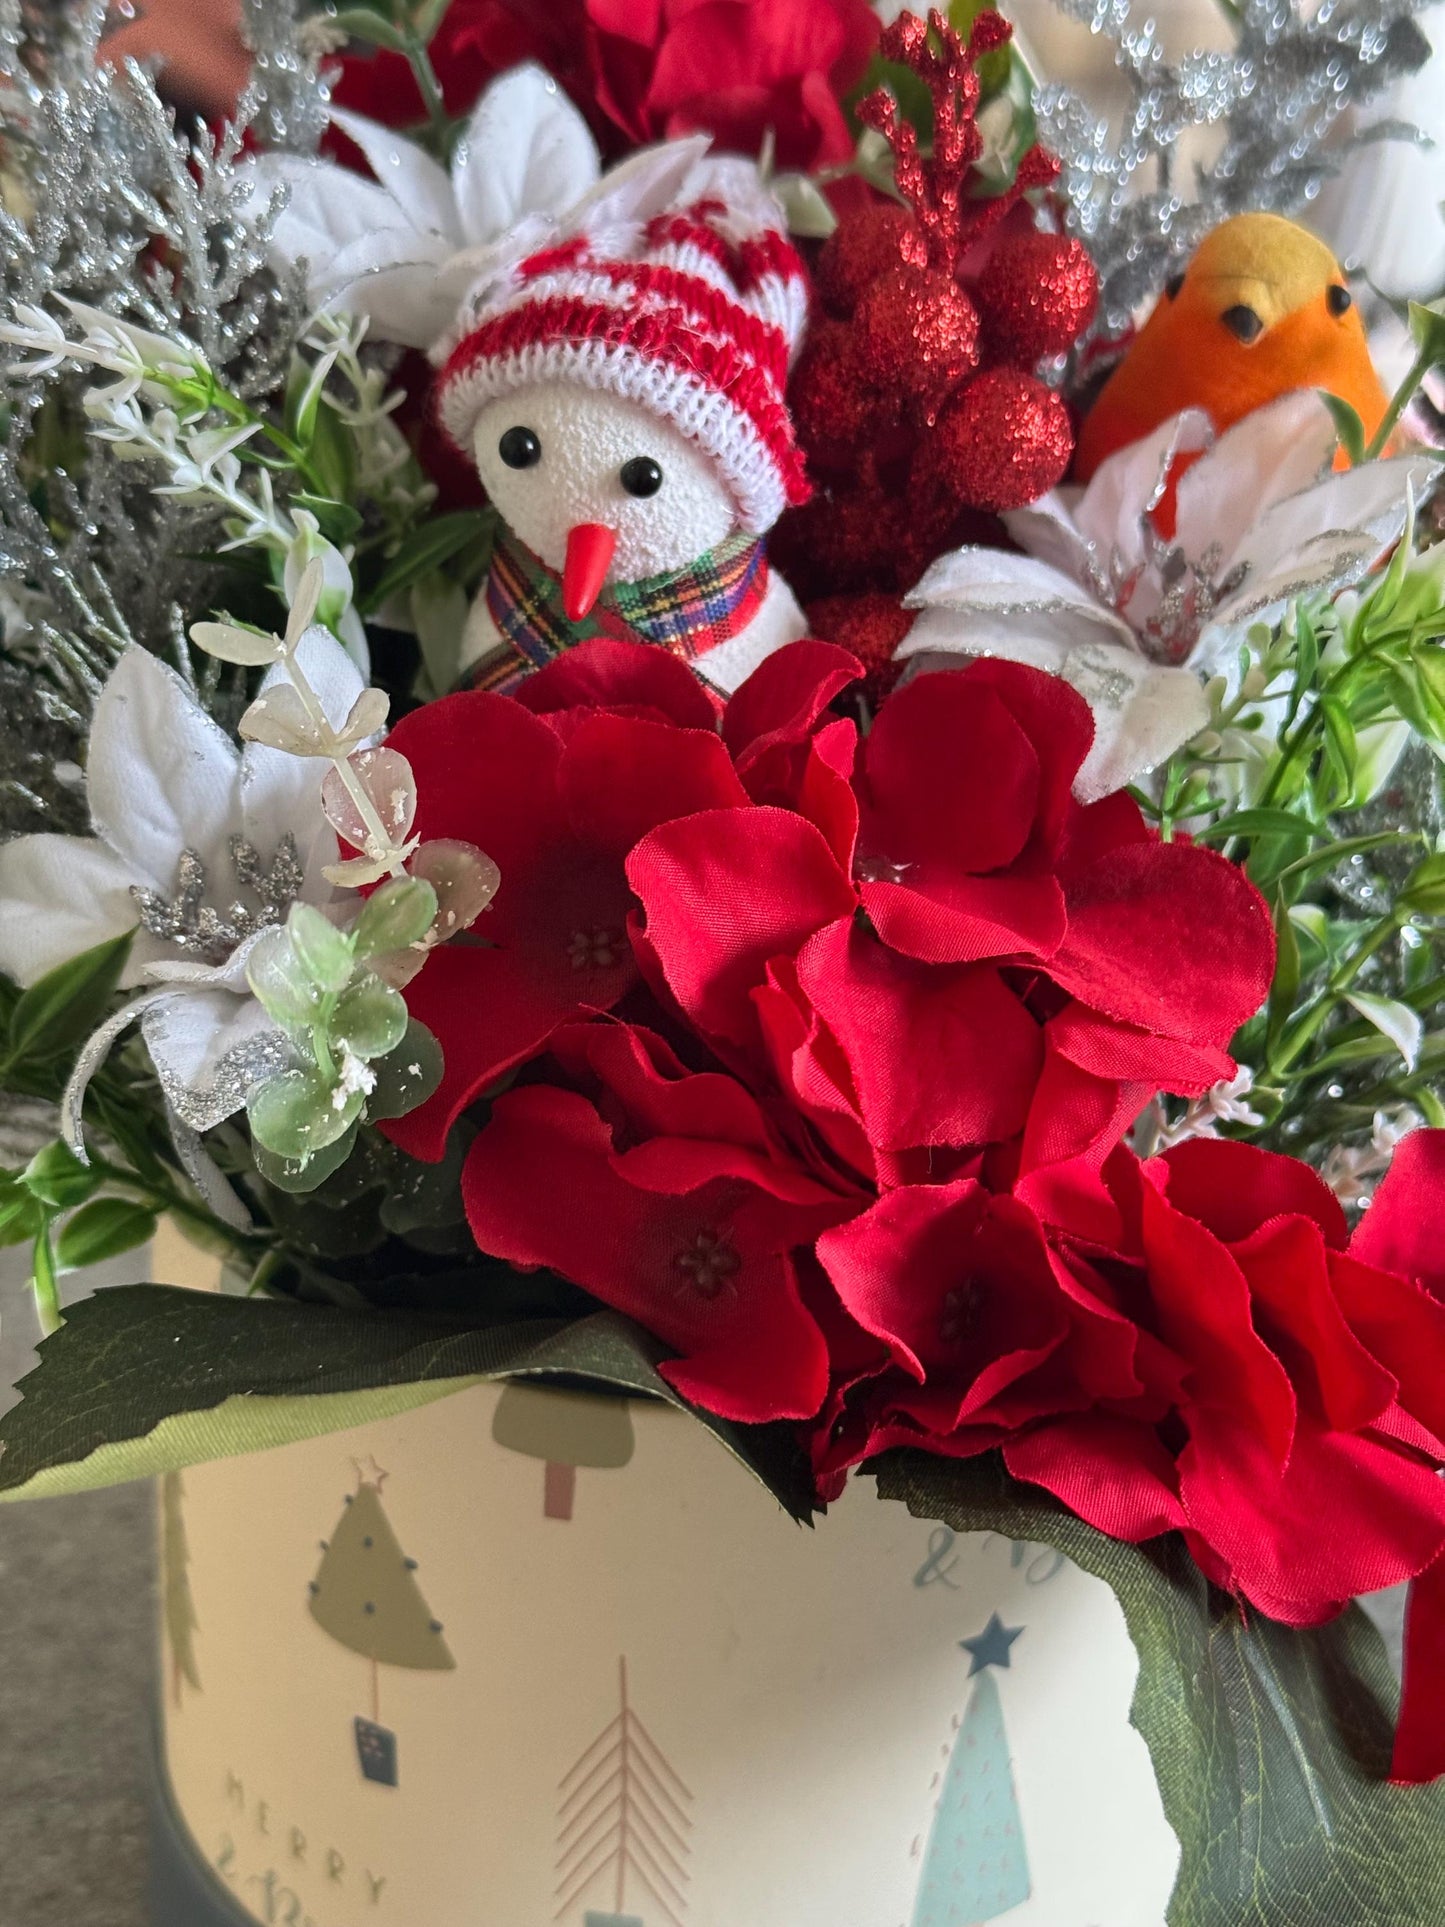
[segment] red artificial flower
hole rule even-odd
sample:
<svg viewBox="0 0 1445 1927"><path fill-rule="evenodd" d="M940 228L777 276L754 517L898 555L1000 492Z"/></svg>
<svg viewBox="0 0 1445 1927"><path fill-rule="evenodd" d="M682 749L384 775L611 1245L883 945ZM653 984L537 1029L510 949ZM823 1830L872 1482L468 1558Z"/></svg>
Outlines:
<svg viewBox="0 0 1445 1927"><path fill-rule="evenodd" d="M881 27L867 0L585 0L597 101L633 142L643 143L696 131L711 133L719 147L756 155L771 132L780 165L805 169L849 160L854 143L839 101L862 79Z"/></svg>
<svg viewBox="0 0 1445 1927"><path fill-rule="evenodd" d="M585 113L595 93L587 74L584 50L586 29L584 0L450 0L429 50L447 112L456 118L468 114L490 80L526 60L539 62L565 87ZM396 128L425 121L426 107L409 62L403 54L380 49L348 52L341 60L331 91L338 104Z"/></svg>
<svg viewBox="0 0 1445 1927"><path fill-rule="evenodd" d="M1103 1173L1119 1220L1116 1252L1109 1263L1088 1265L1097 1289L1182 1368L1165 1425L1104 1404L1092 1413L1049 1420L1007 1441L1004 1458L1015 1476L1043 1485L1109 1535L1134 1540L1177 1527L1210 1578L1288 1624L1316 1624L1354 1596L1423 1573L1445 1550L1445 1486L1435 1473L1445 1461L1445 1305L1424 1279L1392 1267L1417 1260L1441 1278L1439 1257L1426 1252L1425 1222L1438 1216L1445 1133L1422 1133L1418 1149L1407 1144L1354 1240L1333 1192L1301 1161L1226 1140L1192 1140L1146 1165L1117 1153ZM1056 1227L1053 1241L1075 1263L1090 1252ZM1426 1210L1420 1166L1433 1159ZM1370 1261L1389 1253L1391 1269Z"/></svg>
<svg viewBox="0 0 1445 1927"><path fill-rule="evenodd" d="M581 110L609 154L684 133L708 132L719 148L757 156L771 131L781 166L807 168L846 162L854 144L840 101L862 78L877 41L880 23L865 0L453 0L429 49L447 111L454 116L467 115L491 79L525 60L537 61L552 74ZM344 57L333 91L339 104L398 128L425 120L426 107L407 59L397 52L369 51Z"/></svg>
<svg viewBox="0 0 1445 1927"><path fill-rule="evenodd" d="M771 791L784 803L666 822L631 853L627 872L646 919L632 934L640 963L714 1049L733 1062L765 1063L837 1151L885 1182L939 1173L935 1154L1022 1137L1025 1167L1066 1160L1111 1140L1156 1089L1195 1094L1233 1071L1227 1041L1260 1004L1272 976L1273 938L1264 903L1235 867L1200 848L1160 844L1125 797L1081 808L1070 787L1090 741L1087 705L1064 683L1018 665L985 661L960 674L918 680L886 701L860 753L849 805L842 804L853 740L828 723L768 763L794 773Z"/></svg>
<svg viewBox="0 0 1445 1927"><path fill-rule="evenodd" d="M638 1321L677 1354L658 1368L680 1394L724 1417L746 1422L813 1416L828 1387L828 1353L823 1333L800 1296L797 1265L821 1232L859 1210L863 1198L822 1183L792 1155L754 1098L734 1079L718 1071L690 1072L655 1032L618 1023L566 1027L553 1038L552 1061L570 1088L530 1084L500 1097L468 1157L462 1184L469 1221L481 1249L522 1266L550 1266Z"/></svg>
<svg viewBox="0 0 1445 1927"><path fill-rule="evenodd" d="M640 835L677 812L748 802L723 746L710 727L681 728L643 714L594 710L568 736L514 699L473 691L428 704L405 717L387 740L410 761L419 781L415 832L423 839L458 838L485 848L503 877L495 900L475 930L435 951L407 991L410 1008L443 1042L446 1073L429 1102L386 1127L396 1143L415 1156L440 1159L449 1129L463 1110L504 1074L542 1051L556 1028L582 1013L610 1010L637 980L625 930L631 904L622 861ZM636 665L646 687L658 687L657 667ZM662 653L637 646L634 655L666 661ZM696 679L679 663L676 670L697 690Z"/></svg>

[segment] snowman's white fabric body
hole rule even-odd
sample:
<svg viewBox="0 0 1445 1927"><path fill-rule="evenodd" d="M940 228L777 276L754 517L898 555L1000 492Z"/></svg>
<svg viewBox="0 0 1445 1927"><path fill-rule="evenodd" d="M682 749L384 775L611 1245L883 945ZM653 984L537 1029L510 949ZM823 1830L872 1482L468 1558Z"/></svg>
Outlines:
<svg viewBox="0 0 1445 1927"><path fill-rule="evenodd" d="M476 419L471 450L488 496L519 540L561 579L566 573L569 533L578 526L607 526L616 537L605 580L630 583L677 573L724 542L737 526L737 507L712 462L669 423L636 402L566 382L528 384L487 404ZM723 694L730 694L768 653L808 633L805 619L785 580L772 573L760 604L739 633L693 656L694 670ZM494 657L505 645L483 591L473 603L462 647L462 669ZM542 452L534 466L511 468L499 452L503 438L517 426L531 430ZM663 479L656 493L642 499L628 492L621 478L629 461L651 460Z"/></svg>
<svg viewBox="0 0 1445 1927"><path fill-rule="evenodd" d="M458 447L474 461L506 528L492 578L471 612L463 650L478 685L496 688L586 632L635 633L682 653L715 688L734 688L766 654L806 632L788 585L768 572L761 539L785 507L808 494L783 392L807 317L806 279L778 206L751 161L710 157L700 136L645 149L604 173L588 127L549 75L529 64L498 78L481 98L448 173L413 143L353 113L333 116L372 166L375 182L326 161L268 157L257 163L257 198L288 189L273 240L285 260L304 259L317 303L369 314L374 335L424 349L441 368L437 413ZM524 466L503 457L501 442L512 428L530 431L538 457ZM629 493L623 470L657 480Z"/></svg>

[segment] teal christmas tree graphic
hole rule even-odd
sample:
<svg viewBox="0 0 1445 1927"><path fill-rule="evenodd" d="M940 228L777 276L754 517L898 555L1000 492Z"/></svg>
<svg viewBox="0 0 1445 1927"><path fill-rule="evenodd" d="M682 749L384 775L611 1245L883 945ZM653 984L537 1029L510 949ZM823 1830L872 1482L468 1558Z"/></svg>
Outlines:
<svg viewBox="0 0 1445 1927"><path fill-rule="evenodd" d="M926 1850L911 1927L975 1927L998 1918L1030 1897L1031 1883L995 1669L1009 1667L1011 1648L1023 1629L1005 1627L995 1612L982 1633L959 1643L970 1656L969 1678L975 1681L944 1776Z"/></svg>

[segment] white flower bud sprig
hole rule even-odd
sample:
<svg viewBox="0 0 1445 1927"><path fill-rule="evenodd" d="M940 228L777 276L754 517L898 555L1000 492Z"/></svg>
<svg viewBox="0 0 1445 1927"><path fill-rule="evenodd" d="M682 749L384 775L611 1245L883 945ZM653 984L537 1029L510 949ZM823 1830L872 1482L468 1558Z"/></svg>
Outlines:
<svg viewBox="0 0 1445 1927"><path fill-rule="evenodd" d="M224 621L196 623L190 633L198 648L225 662L274 671L241 719L241 736L287 754L330 761L321 786L321 807L340 839L361 854L326 867L325 877L340 888L379 885L345 928L304 901L293 905L285 924L264 932L249 956L246 975L252 991L293 1046L297 1062L252 1090L247 1105L257 1166L270 1181L296 1191L312 1188L346 1161L361 1123L401 1114L429 1096L441 1076L441 1049L426 1029L410 1019L399 989L422 967L431 948L470 927L491 901L501 880L496 864L473 845L445 838L423 843L412 833L417 801L414 774L405 756L373 742L386 723L390 702L383 690L364 688L341 723L334 725L299 658L328 590L328 557L317 553L300 570L285 631L280 637Z"/></svg>

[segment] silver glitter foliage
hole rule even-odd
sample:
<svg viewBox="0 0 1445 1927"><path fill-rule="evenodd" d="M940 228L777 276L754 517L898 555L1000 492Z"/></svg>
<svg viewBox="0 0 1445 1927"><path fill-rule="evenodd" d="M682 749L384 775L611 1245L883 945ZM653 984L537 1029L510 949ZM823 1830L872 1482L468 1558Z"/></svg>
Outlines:
<svg viewBox="0 0 1445 1927"><path fill-rule="evenodd" d="M74 8L0 0L0 308L26 304L52 312L66 295L163 333L179 330L198 343L218 375L241 396L256 401L281 389L306 316L301 287L279 284L266 262L270 210L249 211L242 159L243 130L253 123L289 145L313 145L325 117L325 94L292 7L283 0L250 0L247 22L258 50L258 76L232 129L185 134L143 69L97 63L106 9L95 0ZM87 439L81 373L63 368L51 375L10 376L0 397L0 684L0 833L39 827L73 828L74 796L52 773L80 761L91 706L112 663L131 641L163 654L189 674L183 622L207 598L208 556L221 542L219 509L157 497L153 466L112 460ZM9 671L27 693L12 703Z"/></svg>
<svg viewBox="0 0 1445 1927"><path fill-rule="evenodd" d="M1155 21L1129 0L1053 0L1061 12L1111 39L1130 97L1120 117L1105 119L1068 86L1044 85L1035 99L1042 139L1063 161L1069 227L1088 245L1100 269L1103 292L1100 321L1105 332L1119 332L1141 302L1156 294L1210 228L1233 213L1260 210L1295 213L1316 196L1335 164L1328 144L1341 116L1424 64L1431 48L1416 19L1426 0L1233 0L1223 10L1232 24L1233 48L1167 58ZM1181 163L1180 144L1197 130L1212 130L1217 149L1207 162ZM1371 137L1415 137L1415 131L1382 125Z"/></svg>

